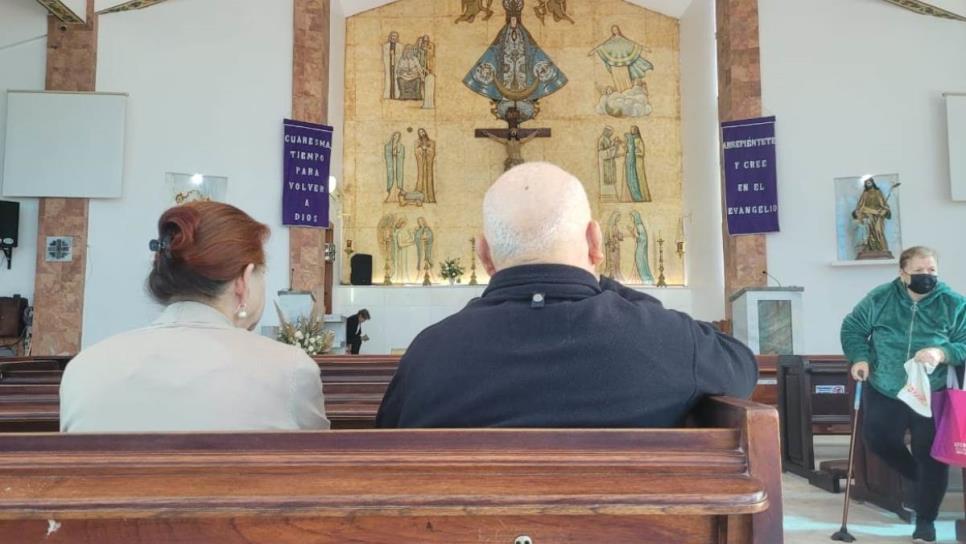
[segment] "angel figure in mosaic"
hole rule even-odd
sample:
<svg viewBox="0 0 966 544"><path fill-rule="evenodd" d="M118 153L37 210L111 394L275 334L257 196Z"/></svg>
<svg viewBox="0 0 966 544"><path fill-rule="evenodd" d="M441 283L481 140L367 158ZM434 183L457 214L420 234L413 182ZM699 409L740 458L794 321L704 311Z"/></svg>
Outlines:
<svg viewBox="0 0 966 544"><path fill-rule="evenodd" d="M554 22L559 22L563 20L569 21L572 25L576 23L567 13L567 0L538 0L538 5L534 7L534 11L541 23L545 24L545 19L548 14L552 15Z"/></svg>
<svg viewBox="0 0 966 544"><path fill-rule="evenodd" d="M402 283L410 283L414 279L410 272L414 269L413 262L413 256L410 250L415 244L414 235L414 230L405 230L408 221L402 217L398 217L393 233L394 251L393 261L394 259L393 274L395 279Z"/></svg>
<svg viewBox="0 0 966 544"><path fill-rule="evenodd" d="M650 268L649 261L649 255L648 234L641 215L638 211L631 212L633 223L629 231L636 241L635 250L635 265L641 282L645 284L653 284L655 280Z"/></svg>
<svg viewBox="0 0 966 544"><path fill-rule="evenodd" d="M455 23L465 22L472 23L480 13L484 13L480 20L485 21L489 19L493 16L494 12L491 8L493 0L462 0L461 4L462 12L459 18L456 19Z"/></svg>
<svg viewBox="0 0 966 544"><path fill-rule="evenodd" d="M384 147L384 156L386 168L387 182L386 188L387 192L386 203L400 201L400 195L405 193L404 180L405 147L401 142L402 133L398 131L393 133L389 140Z"/></svg>
<svg viewBox="0 0 966 544"><path fill-rule="evenodd" d="M612 25L611 30L611 36L605 41L590 51L589 56L598 55L605 65L612 77L617 92L623 92L632 88L635 82L639 80L643 81L647 72L654 69L654 65L643 57L644 46L625 37L618 25Z"/></svg>
<svg viewBox="0 0 966 544"><path fill-rule="evenodd" d="M624 282L621 266L621 246L625 236L621 230L620 222L621 214L617 211L613 211L608 221L605 236L605 269L603 275L619 282Z"/></svg>

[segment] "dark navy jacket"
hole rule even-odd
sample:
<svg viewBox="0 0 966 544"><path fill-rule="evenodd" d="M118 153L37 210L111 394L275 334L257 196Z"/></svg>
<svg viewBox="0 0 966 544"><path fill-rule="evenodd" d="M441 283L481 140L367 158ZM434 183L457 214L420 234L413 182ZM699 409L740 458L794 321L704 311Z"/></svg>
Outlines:
<svg viewBox="0 0 966 544"><path fill-rule="evenodd" d="M680 312L665 309L658 300L603 277L599 282L585 270L561 265L525 265L497 272L482 297L469 303L463 310L421 332L406 352L382 402L377 419L377 427L670 427L680 425L691 408L706 395L750 396L757 381L757 363L751 351L740 342Z"/></svg>

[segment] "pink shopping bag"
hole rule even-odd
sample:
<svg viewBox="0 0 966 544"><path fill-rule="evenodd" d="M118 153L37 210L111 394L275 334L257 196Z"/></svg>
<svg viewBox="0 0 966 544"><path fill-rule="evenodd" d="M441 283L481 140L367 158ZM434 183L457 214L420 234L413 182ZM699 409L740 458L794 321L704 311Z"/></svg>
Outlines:
<svg viewBox="0 0 966 544"><path fill-rule="evenodd" d="M950 387L943 391L936 392L932 394L931 404L936 428L936 433L931 450L931 454L933 458L945 464L966 467L966 391L959 389L954 369L950 368L949 373L954 377L950 379Z"/></svg>

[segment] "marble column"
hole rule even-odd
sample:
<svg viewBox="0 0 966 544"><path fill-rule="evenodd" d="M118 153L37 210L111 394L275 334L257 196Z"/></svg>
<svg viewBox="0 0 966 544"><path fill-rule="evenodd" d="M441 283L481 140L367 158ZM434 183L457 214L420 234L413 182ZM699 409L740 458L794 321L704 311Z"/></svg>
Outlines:
<svg viewBox="0 0 966 544"><path fill-rule="evenodd" d="M719 101L719 117L722 122L758 117L762 115L758 7L758 0L717 0L717 29ZM767 253L765 235L729 236L727 229L727 217L725 212L722 226L725 267L725 291L726 309L729 319L731 314L728 298L742 288L766 286L768 280L762 272L767 269ZM722 200L722 208L726 212L725 205ZM723 196L726 191L722 185Z"/></svg>
<svg viewBox="0 0 966 544"><path fill-rule="evenodd" d="M83 315L88 225L88 199L42 198L39 205L38 247L35 280L33 339L30 354L37 355L73 354L80 351ZM87 0L87 22L83 24L67 24L52 16L48 16L47 58L46 63L46 90L63 91L94 91L96 78L97 40L97 17L94 11L94 0ZM73 238L73 260L69 262L46 262L46 239L50 236Z"/></svg>
<svg viewBox="0 0 966 544"><path fill-rule="evenodd" d="M325 123L327 119L329 83L330 13L330 0L294 0L294 38L292 104L292 116L295 120L317 123ZM289 228L291 288L295 290L308 290L321 293L325 286L325 229Z"/></svg>

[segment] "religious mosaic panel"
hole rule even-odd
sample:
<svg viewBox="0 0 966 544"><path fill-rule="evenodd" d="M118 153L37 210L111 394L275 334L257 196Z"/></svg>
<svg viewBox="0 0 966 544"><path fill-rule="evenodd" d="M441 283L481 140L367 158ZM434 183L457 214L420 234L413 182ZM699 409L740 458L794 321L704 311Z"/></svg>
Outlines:
<svg viewBox="0 0 966 544"><path fill-rule="evenodd" d="M447 284L439 273L441 263L459 258L471 276L472 240L482 231L482 199L489 185L506 169L525 161L550 161L581 178L606 237L608 259L600 271L632 285L683 284L683 234L679 234L683 214L680 108L679 21L620 0L401 0L347 19L344 185L342 245L373 256L373 284ZM488 281L481 269L475 271L481 283Z"/></svg>

